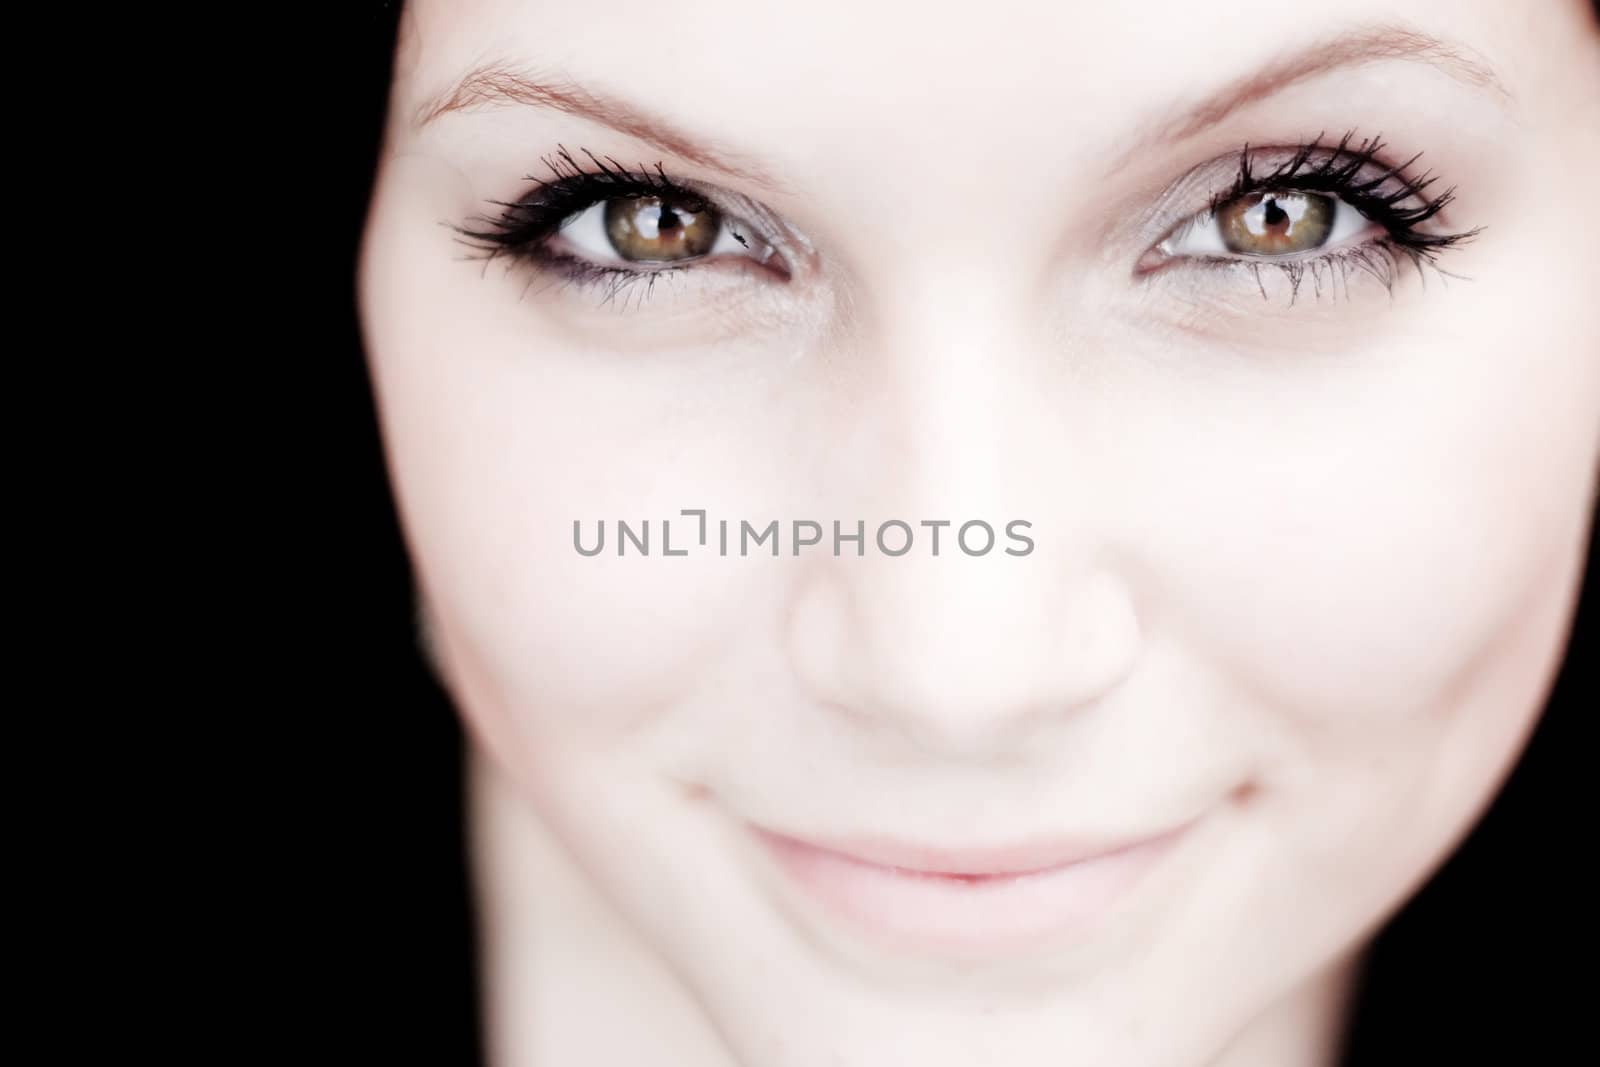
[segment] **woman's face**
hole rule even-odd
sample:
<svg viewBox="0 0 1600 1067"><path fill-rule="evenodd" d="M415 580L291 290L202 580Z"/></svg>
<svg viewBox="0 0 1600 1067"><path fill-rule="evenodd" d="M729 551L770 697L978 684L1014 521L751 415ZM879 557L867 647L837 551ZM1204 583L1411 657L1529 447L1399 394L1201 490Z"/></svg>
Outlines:
<svg viewBox="0 0 1600 1067"><path fill-rule="evenodd" d="M1360 945L1470 829L1521 749L1559 664L1583 564L1600 448L1600 218L1588 179L1600 170L1600 33L1579 1L1350 0L1335 6L1234 0L1225 19L1208 5L996 3L972 8L850 4L417 2L407 10L360 284L390 463L442 671L476 739L601 892L690 991L741 1062L752 1064L1165 1063L1224 1046L1252 1016ZM1000 875L1082 860L1021 882Z"/></svg>

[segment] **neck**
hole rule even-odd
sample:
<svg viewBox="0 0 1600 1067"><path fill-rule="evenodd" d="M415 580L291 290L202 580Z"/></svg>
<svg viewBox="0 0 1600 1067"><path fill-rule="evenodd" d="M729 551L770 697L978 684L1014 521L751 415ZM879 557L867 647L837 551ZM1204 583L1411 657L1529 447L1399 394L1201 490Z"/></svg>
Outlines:
<svg viewBox="0 0 1600 1067"><path fill-rule="evenodd" d="M595 1067L621 1067L657 1061L695 1067L740 1067L685 987L580 871L528 803L489 762L474 751L469 768L469 801L486 1050L491 1067L531 1067L551 1063L581 1063ZM1332 1067L1360 959L1355 954L1323 970L1252 1020L1220 1054L1164 1067Z"/></svg>
<svg viewBox="0 0 1600 1067"><path fill-rule="evenodd" d="M1203 1067L1336 1067L1342 1036L1348 1023L1348 1009L1365 954L1355 951L1313 975L1253 1019L1217 1057L1208 1061Z"/></svg>

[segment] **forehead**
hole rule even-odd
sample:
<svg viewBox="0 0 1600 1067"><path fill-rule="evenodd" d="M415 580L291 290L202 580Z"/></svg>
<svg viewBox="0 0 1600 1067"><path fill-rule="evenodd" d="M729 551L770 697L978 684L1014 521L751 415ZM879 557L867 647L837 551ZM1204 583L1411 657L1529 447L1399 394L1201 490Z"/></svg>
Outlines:
<svg viewBox="0 0 1600 1067"><path fill-rule="evenodd" d="M1123 134L1131 122L1158 122L1195 96L1221 88L1279 56L1364 27L1416 28L1474 49L1503 38L1508 6L1487 0L1343 0L1337 5L1284 4L1279 0L1231 0L1224 6L1183 0L1140 0L1113 4L993 0L980 6L886 0L812 0L804 4L752 4L745 0L695 0L667 5L630 0L579 4L509 0L412 0L406 12L398 102L409 110L424 106L472 68L501 61L582 84L769 149L793 133L858 134L885 142L938 140L948 150L988 151L1050 135L1092 137Z"/></svg>

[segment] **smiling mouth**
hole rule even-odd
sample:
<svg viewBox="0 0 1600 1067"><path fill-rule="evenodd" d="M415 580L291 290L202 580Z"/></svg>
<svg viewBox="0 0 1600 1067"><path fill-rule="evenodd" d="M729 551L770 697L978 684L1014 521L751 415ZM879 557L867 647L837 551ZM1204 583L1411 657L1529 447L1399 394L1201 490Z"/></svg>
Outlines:
<svg viewBox="0 0 1600 1067"><path fill-rule="evenodd" d="M872 940L899 949L985 955L1010 952L1092 927L1176 846L1197 819L1173 828L1132 839L1110 840L1043 841L1003 847L951 850L876 839L818 842L752 827L786 884L801 899L803 907Z"/></svg>

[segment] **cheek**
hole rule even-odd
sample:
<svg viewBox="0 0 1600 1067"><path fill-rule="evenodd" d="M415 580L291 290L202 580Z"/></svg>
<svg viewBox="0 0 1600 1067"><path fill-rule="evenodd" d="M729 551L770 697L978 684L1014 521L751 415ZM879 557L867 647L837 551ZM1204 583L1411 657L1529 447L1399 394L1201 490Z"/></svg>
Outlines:
<svg viewBox="0 0 1600 1067"><path fill-rule="evenodd" d="M707 543L717 544L716 516L748 517L756 525L785 512L775 501L796 458L767 442L800 440L799 428L814 418L804 394L789 390L782 409L765 395L782 387L784 361L765 351L726 347L663 359L589 344L548 326L534 297L518 300L522 277L462 264L435 220L453 217L450 202L422 202L401 175L391 177L397 190L379 201L368 247L363 301L385 441L406 535L452 684L463 691L462 710L491 736L573 743L597 749L643 724L703 681L730 638L776 617L768 602L785 570L778 560L663 555L668 527L675 550L699 540L700 522L682 509L704 509L712 518ZM620 520L649 541L649 555L618 554ZM591 559L574 547L574 522L586 550L605 524L605 549Z"/></svg>
<svg viewBox="0 0 1600 1067"><path fill-rule="evenodd" d="M478 699L463 701L467 713L493 708L519 731L552 741L569 736L594 748L650 721L654 709L675 703L706 674L731 630L745 621L761 591L751 562L664 554L696 545L702 529L696 517L680 515L684 508L705 508L711 515L735 513L736 487L761 478L714 447L678 444L673 450L676 471L695 474L693 486L659 475L660 444L650 434L653 413L632 406L627 388L609 392L602 409L563 401L594 383L570 383L549 372L514 386L485 380L470 399L456 392L475 388L469 373L416 397L396 396L396 403L427 406L428 431L395 443L393 460L421 582L448 642ZM649 553L620 534L623 522ZM715 545L715 525L705 531Z"/></svg>
<svg viewBox="0 0 1600 1067"><path fill-rule="evenodd" d="M1478 311L1464 291L1422 296L1412 339L1350 354L1350 364L1323 363L1287 391L1278 386L1232 405L1229 415L1194 433L1182 476L1164 472L1178 506L1156 551L1178 623L1254 701L1318 744L1336 738L1372 753L1395 731L1435 729L1472 705L1474 685L1500 670L1526 678L1525 691L1483 713L1522 718L1537 709L1528 654L1540 663L1558 651L1560 620L1542 605L1569 595L1582 555L1594 484L1600 379L1581 333L1527 334L1538 303L1520 303L1517 316L1498 304ZM1572 324L1564 294L1516 294L1550 303L1547 322ZM1584 322L1589 340L1600 335L1600 324ZM1547 619L1531 644L1527 626Z"/></svg>

